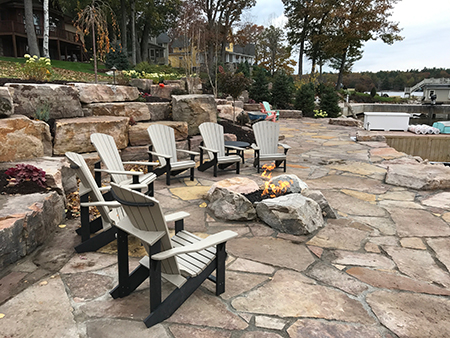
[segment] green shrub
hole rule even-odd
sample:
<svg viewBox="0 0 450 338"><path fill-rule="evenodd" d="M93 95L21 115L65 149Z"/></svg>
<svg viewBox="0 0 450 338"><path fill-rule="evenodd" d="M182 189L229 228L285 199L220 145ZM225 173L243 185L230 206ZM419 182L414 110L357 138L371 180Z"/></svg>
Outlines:
<svg viewBox="0 0 450 338"><path fill-rule="evenodd" d="M37 105L36 110L34 115L35 119L46 122L49 120L50 110L50 104L47 102L43 103L42 101L41 103Z"/></svg>
<svg viewBox="0 0 450 338"><path fill-rule="evenodd" d="M274 78L272 89L272 103L276 108L281 109L287 109L291 108L292 98L294 90L293 78L287 74L283 71L278 71Z"/></svg>
<svg viewBox="0 0 450 338"><path fill-rule="evenodd" d="M326 86L322 89L322 93L319 106L321 110L327 112L328 116L328 117L335 118L341 115L341 110L338 104L339 102L339 97L336 91L330 86Z"/></svg>
<svg viewBox="0 0 450 338"><path fill-rule="evenodd" d="M125 70L129 69L129 64L127 56L122 50L122 47L120 43L116 42L116 44L112 47L110 49L105 58L105 68L110 69L114 66L118 70Z"/></svg>
<svg viewBox="0 0 450 338"><path fill-rule="evenodd" d="M313 83L309 83L301 86L297 91L295 99L295 103L294 105L295 109L302 110L303 116L308 117L314 117L315 101L315 92Z"/></svg>
<svg viewBox="0 0 450 338"><path fill-rule="evenodd" d="M23 67L23 74L24 78L29 80L40 81L49 80L52 75L52 68L50 59L45 57L39 57L35 55L31 57L28 53L23 56L27 59Z"/></svg>
<svg viewBox="0 0 450 338"><path fill-rule="evenodd" d="M268 86L269 86L269 82L267 78L267 72L264 68L260 67L254 67L253 78L253 82L249 89L249 97L256 102L269 101L271 100L271 95Z"/></svg>

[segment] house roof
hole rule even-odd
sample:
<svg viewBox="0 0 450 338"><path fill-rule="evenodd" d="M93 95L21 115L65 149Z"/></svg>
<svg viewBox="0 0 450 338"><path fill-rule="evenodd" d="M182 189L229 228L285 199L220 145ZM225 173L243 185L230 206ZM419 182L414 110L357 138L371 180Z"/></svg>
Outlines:
<svg viewBox="0 0 450 338"><path fill-rule="evenodd" d="M165 33L161 33L161 35L160 33L156 39L156 42L159 44L166 44L170 42L170 40L169 36Z"/></svg>

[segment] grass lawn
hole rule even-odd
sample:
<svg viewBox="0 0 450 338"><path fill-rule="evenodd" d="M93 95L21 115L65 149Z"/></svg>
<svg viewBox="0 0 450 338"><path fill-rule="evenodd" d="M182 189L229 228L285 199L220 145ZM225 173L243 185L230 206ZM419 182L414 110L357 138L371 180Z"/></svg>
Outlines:
<svg viewBox="0 0 450 338"><path fill-rule="evenodd" d="M52 80L76 81L89 82L94 82L95 78L93 67L90 63L73 62L67 61L52 60L53 73ZM22 70L22 65L27 60L24 58L0 57L0 78L24 78ZM109 76L102 73L98 73L98 80L101 82L110 82L112 78ZM105 69L105 65L98 65L99 69Z"/></svg>

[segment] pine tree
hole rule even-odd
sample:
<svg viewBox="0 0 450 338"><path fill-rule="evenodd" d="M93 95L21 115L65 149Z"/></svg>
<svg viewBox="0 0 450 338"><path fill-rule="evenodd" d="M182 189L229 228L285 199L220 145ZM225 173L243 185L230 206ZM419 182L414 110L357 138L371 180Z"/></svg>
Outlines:
<svg viewBox="0 0 450 338"><path fill-rule="evenodd" d="M341 110L339 106L338 107L339 97L334 89L335 88L329 87L331 86L326 86L322 91L322 95L321 95L319 107L322 111L326 111L329 118L335 118L341 115Z"/></svg>
<svg viewBox="0 0 450 338"><path fill-rule="evenodd" d="M281 109L289 109L291 106L292 99L294 88L293 81L292 77L288 75L283 71L279 71L275 74L272 90L272 103L276 108Z"/></svg>
<svg viewBox="0 0 450 338"><path fill-rule="evenodd" d="M250 98L256 102L269 101L271 97L269 89L269 84L266 73L267 71L263 68L258 67L254 67L253 71L254 75L253 79L254 81L249 90L249 94Z"/></svg>
<svg viewBox="0 0 450 338"><path fill-rule="evenodd" d="M296 94L295 103L294 105L295 109L302 110L303 116L308 117L314 117L315 101L314 102L315 95L314 84L309 83L302 86L298 90Z"/></svg>

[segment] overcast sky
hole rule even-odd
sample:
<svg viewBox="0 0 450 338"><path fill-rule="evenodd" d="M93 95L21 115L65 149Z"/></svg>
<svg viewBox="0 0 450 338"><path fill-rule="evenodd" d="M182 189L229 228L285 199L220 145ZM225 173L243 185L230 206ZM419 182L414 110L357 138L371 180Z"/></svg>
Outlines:
<svg viewBox="0 0 450 338"><path fill-rule="evenodd" d="M358 72L364 71L397 70L422 69L426 67L450 68L450 0L402 0L395 6L391 20L399 23L399 27L403 29L400 34L404 37L403 41L396 42L392 45L387 45L380 41L370 41L365 44L363 58L354 64L353 71ZM254 22L260 25L268 26L272 24L281 28L285 21L283 4L281 0L257 0L257 4L250 12ZM304 72L310 72L310 65L307 61L304 65Z"/></svg>

